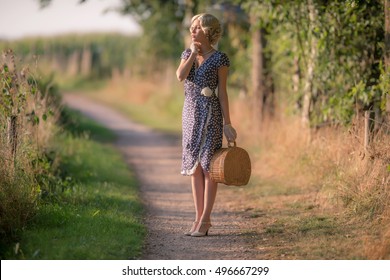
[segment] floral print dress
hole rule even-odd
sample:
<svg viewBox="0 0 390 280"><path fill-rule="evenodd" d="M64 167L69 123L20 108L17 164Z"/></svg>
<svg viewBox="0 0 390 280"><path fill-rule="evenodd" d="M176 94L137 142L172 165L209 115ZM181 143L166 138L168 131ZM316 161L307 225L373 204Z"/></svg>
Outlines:
<svg viewBox="0 0 390 280"><path fill-rule="evenodd" d="M186 175L192 175L200 163L204 170L209 171L210 161L216 150L222 148L223 131L223 118L220 104L216 92L218 84L218 69L222 66L230 66L230 61L226 54L216 50L212 55L205 60L197 69L194 62L189 74L184 82L185 97L182 115L182 163L181 174ZM188 59L191 53L191 49L186 49L181 56L182 59Z"/></svg>

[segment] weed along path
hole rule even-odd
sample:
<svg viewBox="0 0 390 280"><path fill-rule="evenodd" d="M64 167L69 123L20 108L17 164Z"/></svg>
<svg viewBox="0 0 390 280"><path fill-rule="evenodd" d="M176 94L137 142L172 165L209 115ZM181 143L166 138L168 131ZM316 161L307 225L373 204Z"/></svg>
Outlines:
<svg viewBox="0 0 390 280"><path fill-rule="evenodd" d="M208 237L197 238L186 236L182 234L190 228L194 214L190 182L190 178L180 175L181 153L181 143L179 137L160 133L136 123L107 107L84 97L74 94L66 94L63 101L70 107L79 111L115 132L117 136L115 144L122 153L127 162L135 172L140 184L140 190L147 212L145 221L148 231L144 252L142 259L157 259L162 260L176 259L180 260L203 259L257 259L262 258L252 241L256 239L253 232L248 227L248 223L241 212L236 211L228 204L233 200L237 200L235 192L231 192L223 186L219 186L219 192L217 198L212 222L213 226Z"/></svg>

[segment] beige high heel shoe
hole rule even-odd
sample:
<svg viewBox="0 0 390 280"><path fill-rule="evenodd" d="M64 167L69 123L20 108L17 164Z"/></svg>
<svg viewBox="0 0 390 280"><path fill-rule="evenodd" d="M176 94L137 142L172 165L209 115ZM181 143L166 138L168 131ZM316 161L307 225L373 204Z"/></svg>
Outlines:
<svg viewBox="0 0 390 280"><path fill-rule="evenodd" d="M184 235L188 236L192 236L190 235L196 230L198 223L198 221L194 221L191 229L190 230L190 231L185 232Z"/></svg>
<svg viewBox="0 0 390 280"><path fill-rule="evenodd" d="M198 237L207 236L210 228L212 226L210 222L201 222L201 224L198 231L194 231L191 235L193 237Z"/></svg>

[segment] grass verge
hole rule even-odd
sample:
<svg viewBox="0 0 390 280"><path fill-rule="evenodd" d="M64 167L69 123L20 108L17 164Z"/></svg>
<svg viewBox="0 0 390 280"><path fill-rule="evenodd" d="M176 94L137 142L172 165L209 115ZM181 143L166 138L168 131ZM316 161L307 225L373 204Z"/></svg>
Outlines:
<svg viewBox="0 0 390 280"><path fill-rule="evenodd" d="M55 194L44 194L38 212L27 229L23 233L20 241L5 250L2 257L8 259L59 259L70 260L88 259L92 260L135 259L140 256L146 230L141 221L143 209L138 195L137 182L133 174L128 168L118 151L108 144L96 141L108 141L113 139L114 135L109 131L76 113L66 110L68 123L64 125L65 131L58 135L53 147L57 154L59 177L64 179Z"/></svg>

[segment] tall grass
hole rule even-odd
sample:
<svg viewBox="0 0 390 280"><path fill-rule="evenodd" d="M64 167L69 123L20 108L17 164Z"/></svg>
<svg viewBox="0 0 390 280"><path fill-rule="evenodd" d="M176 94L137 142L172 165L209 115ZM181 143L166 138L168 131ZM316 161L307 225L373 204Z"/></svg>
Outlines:
<svg viewBox="0 0 390 280"><path fill-rule="evenodd" d="M233 107L233 120L242 120L243 126L238 126L239 135L240 139L248 139L246 145L251 146L254 166L253 174L261 182L258 187L248 188L249 192L264 194L268 186L285 186L284 192L292 194L298 193L305 194L313 193L313 207L318 207L322 211L346 221L360 233L356 237L364 245L359 254L368 259L390 259L390 245L389 241L390 225L389 215L390 211L390 151L389 147L390 136L388 131L377 134L366 152L363 146L363 118L358 119L352 127L327 127L311 131L309 138L301 128L299 120L292 117L269 120L264 123L260 134L255 140L249 128L250 122L244 120L250 116L250 112L246 112L236 103ZM350 248L351 252L357 248Z"/></svg>
<svg viewBox="0 0 390 280"><path fill-rule="evenodd" d="M45 150L50 139L53 134L53 123L55 123L58 110L54 109L59 105L58 96L53 95L53 89L48 81L38 81L32 72L27 66L22 68L18 65L12 50L4 51L1 59L0 78L0 141L1 145L0 152L0 233L2 241L14 240L24 228L29 220L36 214L38 198L41 190L41 180L47 169L45 165Z"/></svg>

